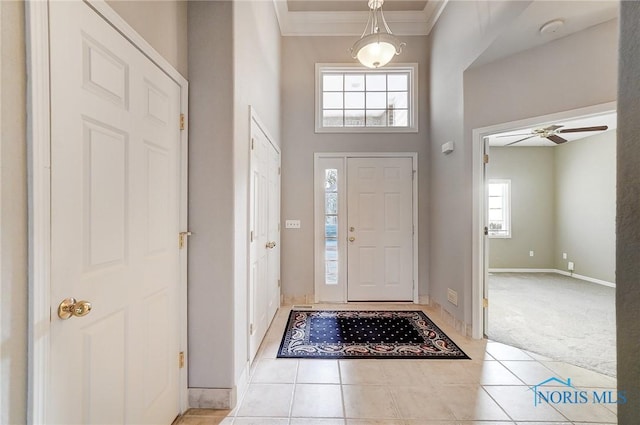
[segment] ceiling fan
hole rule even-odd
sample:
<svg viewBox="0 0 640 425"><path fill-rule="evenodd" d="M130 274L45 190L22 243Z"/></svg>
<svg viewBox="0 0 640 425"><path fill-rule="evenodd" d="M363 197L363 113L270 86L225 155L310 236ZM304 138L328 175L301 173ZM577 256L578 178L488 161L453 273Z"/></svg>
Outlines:
<svg viewBox="0 0 640 425"><path fill-rule="evenodd" d="M539 129L533 129L530 133L516 134L497 136L498 137L509 137L526 135L527 137L509 143L504 146L509 146L536 137L545 138L557 144L561 144L567 142L568 140L560 136L561 133L572 133L596 131L603 131L608 129L607 125L601 126L585 127L561 129L564 125L553 125Z"/></svg>

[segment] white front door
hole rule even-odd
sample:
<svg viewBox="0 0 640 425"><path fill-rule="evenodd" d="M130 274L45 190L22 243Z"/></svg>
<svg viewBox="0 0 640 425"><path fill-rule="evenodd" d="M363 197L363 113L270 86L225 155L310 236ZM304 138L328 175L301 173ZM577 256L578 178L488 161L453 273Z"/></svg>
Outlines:
<svg viewBox="0 0 640 425"><path fill-rule="evenodd" d="M252 361L280 304L280 290L279 286L280 272L280 231L279 227L280 217L280 155L260 126L252 118L250 203L250 265L249 288L249 354Z"/></svg>
<svg viewBox="0 0 640 425"><path fill-rule="evenodd" d="M348 301L412 301L414 296L413 291L413 167L411 158L347 158L347 225Z"/></svg>
<svg viewBox="0 0 640 425"><path fill-rule="evenodd" d="M179 229L180 87L83 1L60 2L52 0L50 8L51 78L51 264L50 392L47 396L46 419L50 424L170 424L179 413L179 320L180 316L178 235ZM60 319L57 312L60 302L70 297L91 302L93 309L85 316Z"/></svg>

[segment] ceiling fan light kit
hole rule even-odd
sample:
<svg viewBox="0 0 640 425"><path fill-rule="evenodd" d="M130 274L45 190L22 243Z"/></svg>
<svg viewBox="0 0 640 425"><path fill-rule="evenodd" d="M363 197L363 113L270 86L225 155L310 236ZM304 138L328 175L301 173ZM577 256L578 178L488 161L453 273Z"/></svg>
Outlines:
<svg viewBox="0 0 640 425"><path fill-rule="evenodd" d="M354 43L350 50L353 58L357 60L363 65L369 68L379 68L389 63L394 56L400 54L406 43L402 42L391 32L382 12L382 6L385 0L368 0L368 5L370 9L368 20L360 39Z"/></svg>

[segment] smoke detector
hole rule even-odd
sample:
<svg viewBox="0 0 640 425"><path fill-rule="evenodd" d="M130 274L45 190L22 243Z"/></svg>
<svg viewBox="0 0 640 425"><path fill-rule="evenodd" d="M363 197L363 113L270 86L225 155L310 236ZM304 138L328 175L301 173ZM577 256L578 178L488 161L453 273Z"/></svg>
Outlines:
<svg viewBox="0 0 640 425"><path fill-rule="evenodd" d="M557 33L563 26L564 24L564 20L560 19L557 19L550 21L541 26L539 30L540 34L544 35L548 35Z"/></svg>

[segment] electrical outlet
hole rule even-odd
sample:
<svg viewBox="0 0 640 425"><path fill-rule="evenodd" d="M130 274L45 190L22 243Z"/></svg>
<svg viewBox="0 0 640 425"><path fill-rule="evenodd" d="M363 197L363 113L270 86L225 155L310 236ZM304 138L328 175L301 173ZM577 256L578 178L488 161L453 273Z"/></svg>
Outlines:
<svg viewBox="0 0 640 425"><path fill-rule="evenodd" d="M567 259L568 257L567 258L567 253L563 253L562 256L563 259Z"/></svg>
<svg viewBox="0 0 640 425"><path fill-rule="evenodd" d="M534 251L532 250L530 251L529 252L529 256L532 257L534 256Z"/></svg>
<svg viewBox="0 0 640 425"><path fill-rule="evenodd" d="M290 229L299 229L301 228L301 224L300 220L286 220L285 223L285 228Z"/></svg>
<svg viewBox="0 0 640 425"><path fill-rule="evenodd" d="M570 271L574 271L574 262L568 262L568 270Z"/></svg>
<svg viewBox="0 0 640 425"><path fill-rule="evenodd" d="M457 292L450 288L448 288L447 291L447 300L451 303L456 306L458 305L458 296Z"/></svg>

